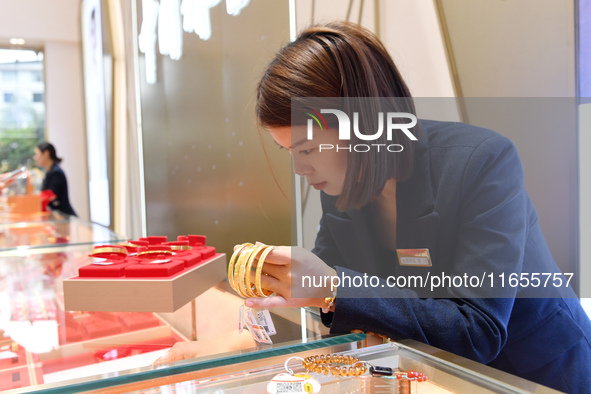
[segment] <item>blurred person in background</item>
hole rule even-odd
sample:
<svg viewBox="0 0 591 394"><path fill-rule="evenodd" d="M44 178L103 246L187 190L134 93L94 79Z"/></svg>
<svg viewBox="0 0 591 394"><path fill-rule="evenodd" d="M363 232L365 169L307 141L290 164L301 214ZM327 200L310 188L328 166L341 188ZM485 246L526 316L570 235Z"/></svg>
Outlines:
<svg viewBox="0 0 591 394"><path fill-rule="evenodd" d="M56 197L50 201L48 205L52 210L56 210L68 215L77 216L69 201L68 186L65 174L59 165L63 159L57 157L55 148L50 142L42 142L35 148L35 152L33 158L39 167L45 168L46 172L41 189L44 190L50 190L54 193Z"/></svg>

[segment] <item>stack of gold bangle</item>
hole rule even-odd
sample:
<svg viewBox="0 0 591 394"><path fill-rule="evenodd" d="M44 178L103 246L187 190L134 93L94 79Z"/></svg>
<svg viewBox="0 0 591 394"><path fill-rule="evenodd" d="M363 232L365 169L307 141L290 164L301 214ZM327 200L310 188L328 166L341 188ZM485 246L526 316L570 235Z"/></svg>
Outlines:
<svg viewBox="0 0 591 394"><path fill-rule="evenodd" d="M245 298L252 297L269 297L273 292L262 288L261 276L263 275L262 269L265 260L268 255L275 247L262 244L254 245L250 243L244 243L236 249L230 259L228 269L228 277L230 285L238 294ZM254 269L254 285L251 280L251 274Z"/></svg>

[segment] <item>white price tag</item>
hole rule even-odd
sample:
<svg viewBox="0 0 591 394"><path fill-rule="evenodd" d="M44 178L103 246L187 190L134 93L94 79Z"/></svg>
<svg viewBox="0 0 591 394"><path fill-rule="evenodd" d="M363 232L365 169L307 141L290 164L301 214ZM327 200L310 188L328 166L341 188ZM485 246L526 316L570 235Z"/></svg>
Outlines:
<svg viewBox="0 0 591 394"><path fill-rule="evenodd" d="M269 336L277 333L268 310L254 310L241 306L239 318L239 333L245 328L251 333L256 342L261 343L272 344L272 341Z"/></svg>
<svg viewBox="0 0 591 394"><path fill-rule="evenodd" d="M270 313L268 309L259 309L261 310L256 310L256 314L258 322L264 327L267 332L269 336L275 335L277 332L274 326Z"/></svg>

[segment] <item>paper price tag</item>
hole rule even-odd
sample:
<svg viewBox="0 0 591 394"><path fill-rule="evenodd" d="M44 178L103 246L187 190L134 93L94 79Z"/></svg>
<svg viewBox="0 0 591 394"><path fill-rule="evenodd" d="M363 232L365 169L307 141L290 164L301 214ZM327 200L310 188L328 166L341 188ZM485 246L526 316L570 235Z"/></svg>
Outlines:
<svg viewBox="0 0 591 394"><path fill-rule="evenodd" d="M266 319L264 312L262 315L267 325L262 325L257 318L257 315L252 310L241 305L239 319L239 333L245 328L250 332L254 340L259 343L271 344L273 343L268 332L276 333L275 329L270 318L270 314ZM271 321L272 331L269 330L269 323Z"/></svg>
<svg viewBox="0 0 591 394"><path fill-rule="evenodd" d="M238 326L239 333L242 333L244 328L244 305L241 305L240 309L239 310L239 328Z"/></svg>
<svg viewBox="0 0 591 394"><path fill-rule="evenodd" d="M256 313L257 319L259 323L259 324L263 326L267 332L269 336L275 335L277 332L274 326L270 313L268 309L264 309L260 310L257 310Z"/></svg>
<svg viewBox="0 0 591 394"><path fill-rule="evenodd" d="M253 337L256 341L260 343L271 344L273 343L263 327L255 324L255 325L250 326L249 330L253 336Z"/></svg>

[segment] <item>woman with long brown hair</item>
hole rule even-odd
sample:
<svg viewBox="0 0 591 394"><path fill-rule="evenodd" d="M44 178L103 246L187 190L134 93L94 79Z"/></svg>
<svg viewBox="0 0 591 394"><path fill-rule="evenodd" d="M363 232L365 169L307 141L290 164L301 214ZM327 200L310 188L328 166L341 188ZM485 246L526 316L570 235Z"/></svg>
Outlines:
<svg viewBox="0 0 591 394"><path fill-rule="evenodd" d="M562 391L587 392L591 386L591 323L570 287L500 286L499 278L520 277L539 279L540 274L562 277L538 225L537 214L525 190L522 165L513 142L495 132L461 123L416 120L412 98L391 57L376 36L360 26L342 21L309 28L276 55L258 85L256 113L261 127L268 130L277 143L291 152L294 171L321 192L323 212L314 251L280 245L269 253L262 268L261 286L273 296L247 299L245 305L255 308L297 307L310 306L322 308L322 321L336 334L359 330L376 333L395 339L411 338Z"/></svg>
<svg viewBox="0 0 591 394"><path fill-rule="evenodd" d="M268 130L278 144L291 151L294 170L321 192L323 213L313 253L299 248L278 247L264 261L262 287L277 294L268 298L248 298L245 305L258 308L313 306L324 308L323 319L333 333L346 333L356 329L378 333L394 339L412 338L566 392L585 392L591 387L591 323L571 288L497 287L493 283L480 287L466 279L515 275L534 279L543 273L562 276L549 251L538 224L536 212L525 190L522 166L514 143L494 132L464 124L421 120L411 131L416 140L397 129L389 136L386 124L360 120L363 116L374 119L377 113L415 114L409 91L382 43L370 31L351 23L337 22L308 29L280 52L262 77L257 93L257 116L261 126ZM348 141L341 138L344 117L334 124L336 111L313 105L331 102L308 98L341 98L340 110L348 115L351 130L355 128L355 111L367 133L350 133ZM430 287L409 284L408 278L427 279L431 275ZM308 115L322 116L327 130L322 130ZM392 145L399 147L395 152L384 149ZM309 123L316 126L311 139Z"/></svg>

